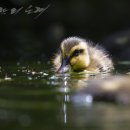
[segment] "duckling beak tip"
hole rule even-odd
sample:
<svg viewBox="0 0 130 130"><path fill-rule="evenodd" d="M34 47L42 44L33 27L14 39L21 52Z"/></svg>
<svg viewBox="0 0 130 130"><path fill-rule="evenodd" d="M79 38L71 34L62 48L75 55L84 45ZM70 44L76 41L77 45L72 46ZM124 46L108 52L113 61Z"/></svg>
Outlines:
<svg viewBox="0 0 130 130"><path fill-rule="evenodd" d="M69 64L68 60L69 61L67 58L65 60L64 58L60 67L57 72L60 73L64 73L68 72L70 68Z"/></svg>
<svg viewBox="0 0 130 130"><path fill-rule="evenodd" d="M67 66L61 66L58 71L58 73L65 73L69 71L69 65L65 65Z"/></svg>

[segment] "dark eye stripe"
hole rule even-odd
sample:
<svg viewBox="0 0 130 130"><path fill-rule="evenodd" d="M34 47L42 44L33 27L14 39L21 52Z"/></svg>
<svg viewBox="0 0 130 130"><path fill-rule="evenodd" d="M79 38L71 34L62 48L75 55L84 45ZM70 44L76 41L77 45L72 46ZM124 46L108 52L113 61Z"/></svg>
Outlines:
<svg viewBox="0 0 130 130"><path fill-rule="evenodd" d="M82 49L78 49L80 50L75 50L73 54L71 55L73 56L77 56L82 53L83 53L84 50Z"/></svg>

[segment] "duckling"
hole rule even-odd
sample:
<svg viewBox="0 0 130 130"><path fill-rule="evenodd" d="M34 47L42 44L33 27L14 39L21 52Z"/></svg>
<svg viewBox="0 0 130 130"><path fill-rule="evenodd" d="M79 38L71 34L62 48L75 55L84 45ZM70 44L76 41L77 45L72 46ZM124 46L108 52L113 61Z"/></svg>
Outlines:
<svg viewBox="0 0 130 130"><path fill-rule="evenodd" d="M70 37L65 39L61 42L61 43L59 51L54 57L52 61L53 61L53 65L54 71L59 73L74 72L90 72L94 73L105 72L109 72L114 68L113 65L112 60L111 60L106 52L101 46L97 45L94 46L92 42L88 40L83 39L78 37Z"/></svg>

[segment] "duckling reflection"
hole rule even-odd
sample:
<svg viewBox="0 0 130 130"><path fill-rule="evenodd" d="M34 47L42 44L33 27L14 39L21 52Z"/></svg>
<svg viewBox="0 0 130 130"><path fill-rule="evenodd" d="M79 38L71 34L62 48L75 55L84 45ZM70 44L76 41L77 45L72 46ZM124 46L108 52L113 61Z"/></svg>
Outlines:
<svg viewBox="0 0 130 130"><path fill-rule="evenodd" d="M70 95L68 94L69 92L68 77L67 76L63 77L63 83L59 90L61 90L59 91L64 93L63 97L62 106L63 120L64 124L68 123L67 122L68 117L67 112L68 107L67 104L70 100Z"/></svg>
<svg viewBox="0 0 130 130"><path fill-rule="evenodd" d="M73 120L77 122L77 123L81 121L79 118L82 117L86 122L85 118L89 120L93 113L93 112L97 114L99 113L95 111L92 110L94 109L88 109L93 107L94 102L108 102L121 104L125 105L129 105L130 103L130 76L124 75L118 75L114 76L110 75L110 76L97 77L97 75L94 77L88 78L90 79L83 80L79 79L79 80L76 79L71 77L71 81L69 78L63 78L63 82L61 87L64 88L62 92L63 92L62 103L61 112L60 110L62 116L60 117L60 121L63 121L64 124L70 123L71 119L74 116L74 118ZM68 102L72 103L71 105L75 108L73 109L69 109L70 105L69 106ZM88 111L92 112L91 113L91 114L85 114ZM74 112L75 109L78 109L78 111ZM69 88L70 91L65 91ZM82 112L82 110L86 110L83 113ZM100 103L97 105L101 105ZM79 111L81 108L81 112ZM76 115L72 115L72 113ZM108 113L107 111L106 115ZM74 89L77 88L79 89ZM88 115L89 115L89 119L88 116ZM96 118L98 117L97 115ZM80 85L80 89L79 87ZM73 92L72 90L73 88Z"/></svg>
<svg viewBox="0 0 130 130"><path fill-rule="evenodd" d="M92 42L84 40L84 39L76 37L70 37L64 40L63 40L60 46L60 52L56 54L53 60L54 71L59 73L72 72L81 72L94 73L105 72L109 72L113 70L113 65L112 61L102 47L98 46L99 45L94 46Z"/></svg>
<svg viewBox="0 0 130 130"><path fill-rule="evenodd" d="M71 98L74 103L78 105L91 105L89 104L94 102L92 101L97 101L112 102L124 104L130 104L130 77L125 75L118 75L116 76L109 76L102 79L96 79L88 80L86 86L86 88L80 89L82 90L76 92ZM85 100L89 97L91 97L91 103L90 100Z"/></svg>
<svg viewBox="0 0 130 130"><path fill-rule="evenodd" d="M76 74L78 75L71 75L71 77L68 77L68 75L64 75L62 76L62 80L61 85L58 90L63 93L62 98L62 104L61 111L60 111L62 114L61 113L62 117L61 116L60 121L63 121L64 124L67 124L69 120L68 109L69 109L68 102L69 102L73 101L71 100L73 96L71 95L73 94L69 93L73 91L74 93L75 91L80 92L82 90L84 89L82 88L87 88L88 84L88 81L94 79L100 78L101 79L105 77L102 75L90 76L92 75L82 75L78 74L80 75ZM88 105L89 103L89 107L91 105L93 101L93 97L91 95L87 95L87 97L85 94L85 99L86 99ZM82 104L82 102L84 99L83 100L84 96L84 95L81 94L80 98L79 96L77 96L76 102L76 104L78 100L79 101L81 97L83 99L81 102Z"/></svg>

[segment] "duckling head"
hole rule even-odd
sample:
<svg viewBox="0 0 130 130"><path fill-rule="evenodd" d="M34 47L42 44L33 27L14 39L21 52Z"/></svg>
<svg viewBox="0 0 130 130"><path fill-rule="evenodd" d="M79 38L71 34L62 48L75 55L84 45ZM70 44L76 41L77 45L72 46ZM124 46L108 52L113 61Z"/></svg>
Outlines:
<svg viewBox="0 0 130 130"><path fill-rule="evenodd" d="M63 73L67 72L71 70L71 71L80 72L84 70L89 66L90 62L90 60L88 48L87 44L85 40L77 37L72 37L68 38L62 41L61 45L60 46L60 67L59 67L57 72L59 73Z"/></svg>

